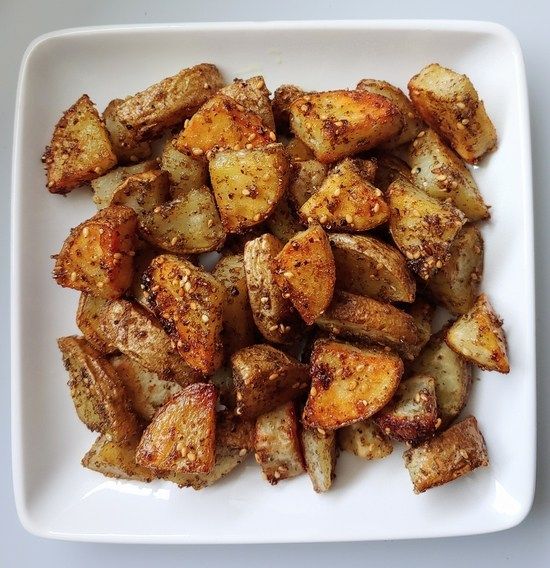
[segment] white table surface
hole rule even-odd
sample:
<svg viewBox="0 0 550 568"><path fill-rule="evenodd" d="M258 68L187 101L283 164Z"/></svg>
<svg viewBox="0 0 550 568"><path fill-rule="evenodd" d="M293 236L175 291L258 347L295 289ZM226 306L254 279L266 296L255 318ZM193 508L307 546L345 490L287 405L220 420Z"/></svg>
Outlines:
<svg viewBox="0 0 550 568"><path fill-rule="evenodd" d="M550 81L548 73L550 50L548 19L550 12L546 1L467 0L451 3L430 0L381 2L333 0L252 0L191 1L97 0L0 0L0 173L2 181L0 192L0 347L0 540L0 567L60 566L137 568L154 563L165 568L198 564L202 566L334 566L396 566L404 564L451 567L469 565L538 567L550 564L550 488L549 423L547 405L550 400L550 352L546 346L550 323L550 269L546 265L546 251L550 250L550 233L547 229L550 209ZM537 488L532 512L520 526L505 532L466 538L343 544L224 546L165 546L85 544L43 540L26 533L17 519L11 487L9 405L9 216L12 127L17 74L24 49L35 36L57 29L89 25L191 21L303 19L354 19L404 18L492 20L509 27L521 42L526 62L531 108L534 177L537 269L538 339L538 451ZM503 409L514 420L513 409Z"/></svg>

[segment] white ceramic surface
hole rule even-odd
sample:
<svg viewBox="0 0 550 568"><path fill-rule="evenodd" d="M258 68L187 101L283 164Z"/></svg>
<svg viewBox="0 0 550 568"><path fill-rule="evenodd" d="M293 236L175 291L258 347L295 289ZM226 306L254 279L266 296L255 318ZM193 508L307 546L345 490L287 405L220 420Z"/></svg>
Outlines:
<svg viewBox="0 0 550 568"><path fill-rule="evenodd" d="M41 37L30 46L23 63L17 100L13 174L12 295L12 426L14 487L18 512L25 528L41 536L82 540L133 542L221 543L362 540L462 535L500 530L518 524L528 512L533 498L535 455L535 382L532 200L529 129L525 81L520 49L513 35L498 25L472 22L358 21L352 22L234 23L74 29ZM309 89L352 87L362 77L383 78L404 88L409 77L432 60L469 74L480 93L500 135L499 149L475 169L475 176L487 201L493 205L493 219L482 227L487 249L484 287L504 320L509 340L512 371L508 376L479 372L467 413L475 413L488 444L492 465L452 484L415 496L401 458L401 447L381 462L365 462L345 454L339 459L337 480L329 494L315 495L306 476L271 487L262 480L256 465L250 462L218 485L203 491L181 490L163 481L150 484L108 480L82 468L78 462L95 437L75 417L55 338L77 331L73 320L78 293L58 288L50 278L51 254L57 252L69 229L94 212L88 190L77 190L65 198L49 195L45 188L40 156L60 113L85 91L102 109L110 99L131 93L181 68L203 61L218 63L227 79L262 73L271 89L283 82L297 83Z"/></svg>

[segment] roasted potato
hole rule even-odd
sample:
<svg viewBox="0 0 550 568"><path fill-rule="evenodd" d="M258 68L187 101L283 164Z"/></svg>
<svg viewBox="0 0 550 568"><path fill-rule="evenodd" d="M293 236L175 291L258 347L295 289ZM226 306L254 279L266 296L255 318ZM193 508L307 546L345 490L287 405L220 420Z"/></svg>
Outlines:
<svg viewBox="0 0 550 568"><path fill-rule="evenodd" d="M415 493L421 493L431 488L445 484L471 472L479 467L489 466L489 460L487 450L483 436L479 430L477 422L473 415L469 417L451 427L436 437L415 448L411 448L404 453L405 465L409 472Z"/></svg>
<svg viewBox="0 0 550 568"><path fill-rule="evenodd" d="M113 299L121 297L132 282L135 241L135 233L137 225L137 216L133 210L124 206L112 206L99 211L96 215L72 229L56 258L53 277L60 286L71 288L107 299Z"/></svg>
<svg viewBox="0 0 550 568"><path fill-rule="evenodd" d="M446 343L458 354L482 369L493 370L503 373L508 373L510 369L507 352L506 338L502 326L502 321L494 310L485 294L481 294L476 300L472 308L457 320L453 324L448 330L446 336Z"/></svg>
<svg viewBox="0 0 550 568"><path fill-rule="evenodd" d="M335 477L335 470L338 450L336 443L336 434L333 432L326 432L322 434L315 429L304 428L301 432L301 439L306 470L311 480L314 489L318 494L329 490Z"/></svg>
<svg viewBox="0 0 550 568"><path fill-rule="evenodd" d="M300 139L296 137L292 137L285 145L285 149L288 155L294 164L303 161L314 160L315 157L313 151Z"/></svg>
<svg viewBox="0 0 550 568"><path fill-rule="evenodd" d="M47 186L50 192L64 194L81 185L104 174L117 164L117 158L114 152L105 126L92 102L87 95L82 95L63 115L56 125L50 144L45 150L42 159L45 165L47 180Z"/></svg>
<svg viewBox="0 0 550 568"><path fill-rule="evenodd" d="M289 204L287 199L283 198L278 203L274 211L267 220L266 224L272 234L281 241L285 243L298 233L304 229L297 216Z"/></svg>
<svg viewBox="0 0 550 568"><path fill-rule="evenodd" d="M399 109L386 97L362 91L337 90L325 92L311 93L294 100L290 106L290 127L295 134L312 149L317 160L324 163L330 163L354 154L368 150L389 140L403 129L404 122Z"/></svg>
<svg viewBox="0 0 550 568"><path fill-rule="evenodd" d="M290 116L290 106L293 101L305 94L301 88L290 84L284 84L277 88L274 93L272 103L272 109L275 121L277 127L277 131L284 133L288 133L290 125L289 126Z"/></svg>
<svg viewBox="0 0 550 568"><path fill-rule="evenodd" d="M214 194L224 228L231 233L240 232L264 221L273 211L287 189L289 176L289 161L282 144L274 144L261 148L219 151L215 153L209 163L210 176Z"/></svg>
<svg viewBox="0 0 550 568"><path fill-rule="evenodd" d="M457 73L438 64L429 64L409 81L408 87L412 102L425 122L447 140L456 152L467 162L476 163L487 153L496 148L497 138L495 129L476 90L468 77Z"/></svg>
<svg viewBox="0 0 550 568"><path fill-rule="evenodd" d="M134 273L132 283L126 294L129 299L134 300L146 309L150 311L150 307L148 301L148 294L144 289L142 282L143 274L148 267L153 258L163 253L144 241L139 241L134 258Z"/></svg>
<svg viewBox="0 0 550 568"><path fill-rule="evenodd" d="M169 177L167 173L158 169L128 176L118 187L112 197L110 205L124 205L134 210L140 220L145 216L150 213L158 206L165 202L168 197L170 184Z"/></svg>
<svg viewBox="0 0 550 568"><path fill-rule="evenodd" d="M253 450L254 446L255 420L249 420L236 416L232 413L228 412L217 412L216 441L222 447L233 450L238 450L243 455L247 452Z"/></svg>
<svg viewBox="0 0 550 568"><path fill-rule="evenodd" d="M171 195L174 199L185 197L191 190L195 190L200 188L207 184L208 180L208 166L205 156L195 156L191 150L179 151L175 146L175 139L170 139L165 144L160 159L160 168L169 174L171 185Z"/></svg>
<svg viewBox="0 0 550 568"><path fill-rule="evenodd" d="M269 98L270 93L265 84L263 76L255 76L246 80L236 79L230 84L221 89L219 93L229 96L248 110L258 115L266 127L273 131L275 130L275 123L270 99Z"/></svg>
<svg viewBox="0 0 550 568"><path fill-rule="evenodd" d="M409 315L413 318L418 331L418 339L417 343L419 347L423 348L429 341L432 335L432 322L435 312L436 307L421 297L417 297L414 303L411 304L406 310Z"/></svg>
<svg viewBox="0 0 550 568"><path fill-rule="evenodd" d="M399 384L403 371L403 364L400 358L394 354L378 348L370 347L361 348L331 340L319 340L315 343L311 359L311 372L312 384L303 414L303 422L307 427L333 430L372 416L390 401Z"/></svg>
<svg viewBox="0 0 550 568"><path fill-rule="evenodd" d="M343 450L347 451L363 459L369 460L376 459L381 459L391 454L393 450L393 446L391 441L375 423L372 418L367 420L356 422L340 429L336 432L339 447Z"/></svg>
<svg viewBox="0 0 550 568"><path fill-rule="evenodd" d="M101 330L101 313L107 304L109 300L83 293L80 296L76 317L76 323L86 340L97 350L103 354L108 354L117 350L116 346L105 341L104 336Z"/></svg>
<svg viewBox="0 0 550 568"><path fill-rule="evenodd" d="M410 169L407 163L406 163L398 157L386 152L379 152L375 154L376 166L376 172L373 184L384 193L386 193L388 188L395 179L401 177L410 182L413 183L413 177Z"/></svg>
<svg viewBox="0 0 550 568"><path fill-rule="evenodd" d="M288 190L289 198L295 209L299 210L302 206L313 194L317 192L326 176L328 169L326 165L312 159L293 163L292 168L292 174Z"/></svg>

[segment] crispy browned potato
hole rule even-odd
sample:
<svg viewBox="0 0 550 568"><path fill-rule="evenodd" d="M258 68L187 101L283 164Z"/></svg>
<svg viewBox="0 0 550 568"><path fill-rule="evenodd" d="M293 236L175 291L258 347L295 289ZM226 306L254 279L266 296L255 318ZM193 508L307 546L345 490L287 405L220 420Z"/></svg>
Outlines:
<svg viewBox="0 0 550 568"><path fill-rule="evenodd" d="M313 194L317 192L326 176L328 170L328 166L312 159L299 162L294 162L292 166L292 174L288 190L289 198L295 209L299 210L302 206Z"/></svg>
<svg viewBox="0 0 550 568"><path fill-rule="evenodd" d="M396 178L401 177L410 182L413 183L413 179L409 165L396 156L386 152L377 152L375 158L377 167L373 184L383 192L386 193L390 185Z"/></svg>
<svg viewBox="0 0 550 568"><path fill-rule="evenodd" d="M279 350L264 344L244 348L236 352L231 358L231 365L236 393L236 413L240 416L250 419L270 411L306 392L309 382L308 367Z"/></svg>
<svg viewBox="0 0 550 568"><path fill-rule="evenodd" d="M214 194L224 227L229 233L241 232L262 222L271 214L287 189L289 176L289 161L282 144L273 144L262 148L220 151L215 153L209 163L210 176Z"/></svg>
<svg viewBox="0 0 550 568"><path fill-rule="evenodd" d="M372 418L367 420L356 422L340 429L336 431L339 447L365 460L381 459L391 454L393 450L393 446L391 441L374 422Z"/></svg>
<svg viewBox="0 0 550 568"><path fill-rule="evenodd" d="M56 259L53 276L59 285L90 293L96 296L108 299L120 298L131 284L133 273L133 259L137 221L136 213L127 206L112 206L99 211L96 215L72 229Z"/></svg>
<svg viewBox="0 0 550 568"><path fill-rule="evenodd" d="M198 189L207 184L208 180L208 167L206 159L203 155L195 156L191 150L179 151L175 146L175 139L170 139L165 143L160 159L160 167L169 174L171 185L171 195L174 199L186 196L191 190Z"/></svg>
<svg viewBox="0 0 550 568"><path fill-rule="evenodd" d="M401 382L392 400L373 418L385 434L395 439L415 445L430 437L435 433L438 423L438 415L435 385L435 379L427 375L416 375Z"/></svg>
<svg viewBox="0 0 550 568"><path fill-rule="evenodd" d="M228 255L220 258L211 274L226 288L226 300L223 307L223 323L222 338L224 346L224 353L227 360L238 350L253 344L256 338L256 330L249 301L246 280L243 255Z"/></svg>
<svg viewBox="0 0 550 568"><path fill-rule="evenodd" d="M102 175L115 166L117 162L117 158L114 152L106 129L93 103L87 95L82 95L63 115L56 125L50 144L45 150L42 160L45 164L47 179L47 187L51 193L67 193L74 188Z"/></svg>
<svg viewBox="0 0 550 568"><path fill-rule="evenodd" d="M304 229L297 216L286 198L282 198L278 203L274 211L267 220L266 224L270 232L283 243L288 242L291 238Z"/></svg>
<svg viewBox="0 0 550 568"><path fill-rule="evenodd" d="M260 464L263 473L269 483L276 485L280 480L294 477L303 473L305 469L305 465L301 447L297 420L294 403L289 402L276 409L259 417L256 422L254 446L256 461Z"/></svg>
<svg viewBox="0 0 550 568"><path fill-rule="evenodd" d="M222 88L219 92L232 98L248 110L253 112L261 118L265 126L274 132L275 128L275 123L270 99L269 98L270 93L265 84L263 76L255 76L246 80L236 79L230 84Z"/></svg>
<svg viewBox="0 0 550 568"><path fill-rule="evenodd" d="M434 130L428 129L420 132L409 148L408 158L415 184L423 189L429 195L440 200L451 200L452 204L463 212L470 221L476 221L488 218L490 215L489 208L485 203L472 175L458 155L446 145Z"/></svg>
<svg viewBox="0 0 550 568"><path fill-rule="evenodd" d="M122 182L115 191L111 200L110 205L124 205L131 208L137 213L140 220L146 215L150 213L158 206L165 202L168 197L170 184L168 174L158 169L137 174L131 175Z"/></svg>
<svg viewBox="0 0 550 568"><path fill-rule="evenodd" d="M477 296L483 273L484 253L484 244L482 236L478 228L472 225L466 225L458 234L451 246L449 258L441 269L433 275L428 282L429 291L435 300L452 313L456 315L461 315L465 313L472 307Z"/></svg>
<svg viewBox="0 0 550 568"><path fill-rule="evenodd" d="M299 162L303 161L314 160L315 157L311 149L303 142L298 137L292 137L289 141L285 146L285 150L293 162Z"/></svg>
<svg viewBox="0 0 550 568"><path fill-rule="evenodd" d="M318 222L328 230L340 230L352 232L362 232L373 228L387 221L389 217L389 208L382 196L382 192L371 184L363 174L363 162L346 158L334 167L328 174L321 186L300 208L300 215L303 221L309 223Z"/></svg>
<svg viewBox="0 0 550 568"><path fill-rule="evenodd" d="M473 416L469 416L434 438L415 448L411 448L404 453L405 464L411 477L415 493L421 493L431 488L445 484L471 472L479 467L484 467L489 465L487 450L483 436L479 430L477 422Z"/></svg>
<svg viewBox="0 0 550 568"><path fill-rule="evenodd" d="M349 338L390 347L408 359L413 359L420 351L418 331L413 318L408 314L389 304L378 301L374 299L341 291L335 291L332 302L323 315L315 321L318 326L332 333L336 336Z"/></svg>
<svg viewBox="0 0 550 568"><path fill-rule="evenodd" d="M330 163L354 154L368 150L390 139L402 130L404 122L399 109L386 97L362 91L337 90L317 93L311 93L294 100L290 106L290 125L293 132L312 149L317 159L324 163Z"/></svg>
<svg viewBox="0 0 550 568"><path fill-rule="evenodd" d="M485 294L481 294L476 300L472 308L457 320L453 324L448 330L446 336L446 342L454 351L480 368L487 370L493 370L503 373L508 373L510 369L507 352L506 338L502 326L502 321L494 310Z"/></svg>
<svg viewBox="0 0 550 568"><path fill-rule="evenodd" d="M291 343L295 341L301 328L301 322L289 299L285 298L275 281L273 266L273 259L283 249L283 244L275 237L269 234L265 234L246 243L244 251L244 262L248 293L253 316L256 326L264 338L274 343Z"/></svg>
<svg viewBox="0 0 550 568"><path fill-rule="evenodd" d="M336 266L336 282L338 287L343 290L388 301L401 302L414 302L416 291L416 282L408 270L405 259L397 249L375 238L368 236L337 233L329 236Z"/></svg>
<svg viewBox="0 0 550 568"><path fill-rule="evenodd" d="M289 298L301 317L308 325L312 325L315 321L326 309L330 303L333 294L335 281L335 265L328 237L320 226L316 225L295 235L274 258L275 280L283 293L283 298Z"/></svg>
<svg viewBox="0 0 550 568"><path fill-rule="evenodd" d="M459 155L467 162L474 163L496 147L497 137L495 129L476 90L468 77L436 64L429 64L409 81L408 87L412 102L425 122L445 138Z"/></svg>
<svg viewBox="0 0 550 568"><path fill-rule="evenodd" d="M152 310L177 346L178 353L189 366L204 374L212 373L221 366L223 359L223 348L221 338L223 319L223 306L226 299L226 291L221 283L210 274L198 268L190 262L172 255L160 255L153 260L143 276L143 283L149 295L149 303Z"/></svg>
<svg viewBox="0 0 550 568"><path fill-rule="evenodd" d="M108 354L117 350L116 346L104 340L104 335L101 330L101 315L102 311L108 303L108 300L90 294L82 293L80 296L76 317L76 323L86 340L96 349L103 354Z"/></svg>
<svg viewBox="0 0 550 568"><path fill-rule="evenodd" d="M406 310L413 319L418 331L418 344L422 349L428 342L432 335L432 321L435 313L436 307L423 298L418 296L414 302Z"/></svg>
<svg viewBox="0 0 550 568"><path fill-rule="evenodd" d="M378 348L370 347L359 348L348 344L330 340L318 340L315 344L311 358L311 370L312 384L303 414L303 421L306 426L326 430L333 430L370 417L386 405L391 399L399 384L403 371L403 364L400 358L394 354Z"/></svg>
<svg viewBox="0 0 550 568"><path fill-rule="evenodd" d="M462 212L446 202L442 202L432 197L400 177L393 181L389 188L387 193L390 209L390 231L396 245L407 258L410 268L425 280L444 265L448 258L451 244L466 220Z"/></svg>
<svg viewBox="0 0 550 568"><path fill-rule="evenodd" d="M115 119L127 128L127 134L122 141L130 146L134 145L144 140L149 140L157 137L169 128L192 116L217 90L223 86L223 81L218 69L212 64L200 64L193 67L179 71L176 75L169 77L126 99L114 109L113 115Z"/></svg>
<svg viewBox="0 0 550 568"><path fill-rule="evenodd" d="M136 462L145 467L162 471L175 471L191 473L208 473L214 466L215 460L216 414L217 390L212 384L197 383L187 387L170 399L157 413L144 432L136 452Z"/></svg>
<svg viewBox="0 0 550 568"><path fill-rule="evenodd" d="M127 441L140 434L140 426L123 383L110 363L84 339L76 336L70 336L58 339L58 345L62 355L64 365L69 374L70 378L68 383L75 408L80 419L90 430L108 434L113 441Z"/></svg>
<svg viewBox="0 0 550 568"><path fill-rule="evenodd" d="M275 121L278 131L285 133L289 131L290 111L290 106L293 101L305 94L301 88L290 84L283 84L275 90L272 102L272 108Z"/></svg>
<svg viewBox="0 0 550 568"><path fill-rule="evenodd" d="M217 250L222 246L226 236L211 191L205 186L189 190L186 195L166 203L160 204L145 214L140 223L140 233L143 238L154 245L164 250L179 254L197 254Z"/></svg>
<svg viewBox="0 0 550 568"><path fill-rule="evenodd" d="M301 439L306 470L311 480L314 489L318 494L329 490L335 477L335 470L338 451L336 443L336 434L333 432L326 432L322 434L316 429L303 428L301 432Z"/></svg>

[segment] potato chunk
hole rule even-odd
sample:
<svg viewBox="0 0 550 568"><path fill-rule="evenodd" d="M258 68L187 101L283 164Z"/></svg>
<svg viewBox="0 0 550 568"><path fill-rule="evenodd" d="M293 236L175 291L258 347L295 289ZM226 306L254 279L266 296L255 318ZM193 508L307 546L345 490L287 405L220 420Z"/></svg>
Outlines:
<svg viewBox="0 0 550 568"><path fill-rule="evenodd" d="M308 229L297 234L287 243L274 259L275 279L283 293L283 297L289 298L306 324L312 325L315 321L326 309L330 303L333 294L335 281L335 265L328 237L320 226L313 226Z"/></svg>
<svg viewBox="0 0 550 568"><path fill-rule="evenodd" d="M337 433L338 444L340 448L366 460L381 459L391 454L393 450L393 446L391 441L375 423L371 418L366 420L353 423L338 430Z"/></svg>
<svg viewBox="0 0 550 568"><path fill-rule="evenodd" d="M377 152L375 158L377 167L373 184L385 194L393 181L398 178L403 178L407 181L413 183L413 178L409 165L396 156L386 152Z"/></svg>
<svg viewBox="0 0 550 568"><path fill-rule="evenodd" d="M124 385L109 362L84 339L74 336L58 338L58 345L62 355L64 365L69 374L70 378L68 383L75 408L80 419L90 430L110 435L111 439L117 441L126 441L139 434L140 427Z"/></svg>
<svg viewBox="0 0 550 568"><path fill-rule="evenodd" d="M446 342L454 351L480 368L487 370L493 370L503 373L508 373L510 369L507 353L506 340L502 326L502 321L494 310L485 294L481 294L477 299L471 309L457 320L453 324L447 331Z"/></svg>
<svg viewBox="0 0 550 568"><path fill-rule="evenodd" d="M489 465L487 450L483 436L479 430L476 419L471 416L454 425L436 437L415 448L411 448L404 453L405 464L411 477L415 493L421 493L431 488L445 484L471 472L480 467L485 467Z"/></svg>
<svg viewBox="0 0 550 568"><path fill-rule="evenodd" d="M231 358L231 365L235 387L237 404L236 409L237 414L245 418L255 418L297 397L306 391L310 381L307 366L288 356L283 352L268 345L256 345L239 350Z"/></svg>
<svg viewBox="0 0 550 568"><path fill-rule="evenodd" d="M116 346L107 342L101 329L101 316L102 310L108 305L108 300L84 293L80 295L76 318L76 324L88 342L101 353L108 354L117 350Z"/></svg>
<svg viewBox="0 0 550 568"><path fill-rule="evenodd" d="M312 93L294 100L290 106L290 125L293 132L312 149L317 159L324 163L330 163L354 154L368 150L390 139L403 129L403 119L397 107L386 97L362 91L337 90L328 92Z"/></svg>
<svg viewBox="0 0 550 568"><path fill-rule="evenodd" d="M311 370L312 384L304 410L303 419L305 426L327 430L333 430L370 417L386 405L392 397L397 388L403 372L403 364L400 358L394 354L377 348L369 347L361 348L330 340L318 340L315 344L311 358Z"/></svg>
<svg viewBox="0 0 550 568"><path fill-rule="evenodd" d="M409 92L414 105L423 119L427 123L450 143L454 150L467 162L474 163L496 147L497 137L494 126L487 114L484 105L469 78L437 64L430 64L423 69L408 82Z"/></svg>
<svg viewBox="0 0 550 568"><path fill-rule="evenodd" d="M343 290L383 300L397 302L410 302L414 301L416 290L416 283L407 268L405 259L397 249L377 239L367 236L338 233L329 236L333 251L336 268L336 282L338 287Z"/></svg>
<svg viewBox="0 0 550 568"><path fill-rule="evenodd" d="M272 108L277 130L283 133L289 133L290 109L290 105L294 101L306 93L299 87L289 84L283 84L275 90L272 102Z"/></svg>
<svg viewBox="0 0 550 568"><path fill-rule="evenodd" d="M450 253L450 246L466 220L461 212L446 202L441 202L431 197L402 178L398 178L390 186L388 190L388 196L391 213L389 226L394 241L403 254L407 257L410 268L425 280L444 265Z"/></svg>
<svg viewBox="0 0 550 568"><path fill-rule="evenodd" d="M432 322L435 313L436 307L423 298L421 297L417 297L414 303L409 306L406 310L409 315L413 318L418 331L418 339L417 343L422 349L428 342L432 335Z"/></svg>
<svg viewBox="0 0 550 568"><path fill-rule="evenodd" d="M328 170L326 165L312 159L293 163L291 180L288 191L290 200L296 210L299 210L312 195L317 192L325 178Z"/></svg>
<svg viewBox="0 0 550 568"><path fill-rule="evenodd" d="M133 257L135 245L135 233L137 225L137 216L133 210L124 206L112 206L100 211L93 217L72 230L56 259L53 276L59 285L90 293L96 296L108 299L119 298L131 284L133 273Z"/></svg>
<svg viewBox="0 0 550 568"><path fill-rule="evenodd" d="M156 207L165 202L169 194L169 177L167 173L158 169L148 171L138 174L131 175L120 184L113 195L110 205L124 205L134 210L140 219L144 216L152 212Z"/></svg>
<svg viewBox="0 0 550 568"><path fill-rule="evenodd" d="M172 255L161 255L154 259L144 274L143 282L148 293L151 308L177 346L178 352L188 365L204 374L210 374L220 367L223 359L223 348L221 340L221 334L223 322L223 306L226 296L226 292L222 284L210 274L196 267L192 263Z"/></svg>
<svg viewBox="0 0 550 568"><path fill-rule="evenodd" d="M171 195L174 199L186 196L191 190L195 190L200 188L207 184L208 180L208 167L207 162L204 156L194 156L191 150L179 151L175 146L175 140L171 139L165 143L160 159L160 166L162 170L168 172L171 184Z"/></svg>
<svg viewBox="0 0 550 568"><path fill-rule="evenodd" d="M224 151L215 153L208 165L214 194L224 227L231 233L240 232L256 225L266 219L275 208L277 203L282 197L288 186L289 170L289 161L281 144L275 144L262 148Z"/></svg>
<svg viewBox="0 0 550 568"><path fill-rule="evenodd" d="M112 147L107 131L94 105L87 95L82 95L63 115L56 125L50 144L46 149L42 159L45 164L48 190L52 193L66 193L90 180L101 176L116 165L117 159Z"/></svg>
<svg viewBox="0 0 550 568"><path fill-rule="evenodd" d="M162 471L178 471L192 473L208 473L214 467L215 457L216 413L217 392L215 386L205 383L196 383L185 388L160 409L144 432L136 452L136 462L145 467Z"/></svg>
<svg viewBox="0 0 550 568"><path fill-rule="evenodd" d="M298 233L305 229L299 221L297 216L289 204L288 199L284 198L279 201L274 211L268 219L266 223L271 233L283 243L287 242Z"/></svg>
<svg viewBox="0 0 550 568"><path fill-rule="evenodd" d="M336 436L334 432L328 432L321 434L318 430L314 429L304 428L301 433L301 438L304 458L306 466L306 470L311 480L314 489L318 494L329 490L335 477L335 470L338 450L336 443Z"/></svg>

